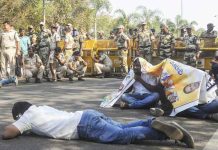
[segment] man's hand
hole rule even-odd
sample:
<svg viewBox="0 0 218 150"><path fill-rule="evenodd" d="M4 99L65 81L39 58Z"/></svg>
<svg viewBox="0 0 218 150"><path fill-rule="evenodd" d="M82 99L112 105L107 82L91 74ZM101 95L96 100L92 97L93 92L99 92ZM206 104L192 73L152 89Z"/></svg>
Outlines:
<svg viewBox="0 0 218 150"><path fill-rule="evenodd" d="M142 76L136 75L134 77L135 80L140 82L142 80L141 77Z"/></svg>
<svg viewBox="0 0 218 150"><path fill-rule="evenodd" d="M40 68L41 64L40 63L36 63L36 67L39 68Z"/></svg>
<svg viewBox="0 0 218 150"><path fill-rule="evenodd" d="M18 128L13 125L8 125L10 126L6 126L4 130L4 132L2 136L2 139L5 140L11 139L16 137L16 136L20 135L20 130L19 132Z"/></svg>

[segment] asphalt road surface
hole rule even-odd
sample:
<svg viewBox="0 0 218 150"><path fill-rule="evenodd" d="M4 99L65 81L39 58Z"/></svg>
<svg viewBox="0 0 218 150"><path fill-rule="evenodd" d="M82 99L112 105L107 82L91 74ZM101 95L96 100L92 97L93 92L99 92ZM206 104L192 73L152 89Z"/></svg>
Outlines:
<svg viewBox="0 0 218 150"><path fill-rule="evenodd" d="M137 110L122 110L118 108L106 109L99 108L100 99L113 91L119 87L121 80L109 78L105 79L101 79L87 78L85 82L74 81L73 83L66 81L55 83L49 83L45 82L41 84L27 83L29 84L21 83L18 87L11 86L3 87L0 91L0 134L2 133L5 126L13 122L11 114L11 109L14 102L21 101L28 101L37 105L48 105L60 109L68 111L74 111L86 109L95 109L106 114L106 115L111 117L117 121L126 122L149 117L148 111L143 109ZM68 141L51 139L34 135L25 135L12 140L4 141L0 139L0 150L134 150L181 150L188 149L182 144L177 144L173 141L145 141L140 143L128 145L124 145L102 144L77 140ZM197 150L218 150L218 123L210 121L182 118L160 117L159 120L163 120L168 122L175 121L190 131L194 137Z"/></svg>

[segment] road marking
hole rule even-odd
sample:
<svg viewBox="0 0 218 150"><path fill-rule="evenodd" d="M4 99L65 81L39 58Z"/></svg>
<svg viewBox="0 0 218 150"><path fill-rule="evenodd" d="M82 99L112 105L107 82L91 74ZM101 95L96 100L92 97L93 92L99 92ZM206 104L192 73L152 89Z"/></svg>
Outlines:
<svg viewBox="0 0 218 150"><path fill-rule="evenodd" d="M204 150L217 150L218 148L218 128L211 138L204 148Z"/></svg>

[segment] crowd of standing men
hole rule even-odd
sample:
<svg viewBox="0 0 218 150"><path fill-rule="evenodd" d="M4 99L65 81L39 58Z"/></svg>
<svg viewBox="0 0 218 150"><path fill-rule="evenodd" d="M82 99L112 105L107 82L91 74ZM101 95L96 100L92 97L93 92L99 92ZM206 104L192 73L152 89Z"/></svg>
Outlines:
<svg viewBox="0 0 218 150"><path fill-rule="evenodd" d="M57 23L51 26L50 30L46 28L42 21L39 25L40 32L35 32L34 27L30 25L27 32L22 28L20 28L18 33L9 21L5 21L3 24L3 30L0 35L1 61L0 86L13 82L17 84L18 83L17 76L23 76L26 80L26 82L30 82L30 78L34 77L36 83L40 83L44 77L48 81L53 82L59 80L64 76L67 76L71 82L74 76L78 77L79 82L84 80L85 73L87 69L87 63L82 58L82 53L84 40L88 40L92 39L90 34L81 29L80 32L70 24L63 27ZM109 39L116 42L119 54L121 71L122 76L125 77L128 72L127 58L128 56L128 49L130 49L130 39L133 39L137 49L136 53L136 57L141 57L145 59L149 62L152 62L153 45L154 41L158 41L157 47L160 60L168 58L172 58L174 53L175 39L174 35L169 30L165 24L160 25L161 32L157 35L153 29L149 29L146 22L141 22L139 29L135 30L130 29L128 34L124 33L124 25L119 25L116 30L111 31ZM181 29L181 35L178 39L182 40L186 45L186 50L184 56L184 63L191 66L196 67L196 60L201 54L199 47L200 42L199 37L193 34L191 26L186 26ZM93 57L94 63L94 70L98 77L104 77L105 73L113 71L112 70L113 63L106 53L100 52L97 57ZM212 23L208 23L207 29L201 36L203 38L216 38L217 34ZM103 30L98 33L98 40L105 39ZM59 44L61 40L64 40L64 47L62 51Z"/></svg>

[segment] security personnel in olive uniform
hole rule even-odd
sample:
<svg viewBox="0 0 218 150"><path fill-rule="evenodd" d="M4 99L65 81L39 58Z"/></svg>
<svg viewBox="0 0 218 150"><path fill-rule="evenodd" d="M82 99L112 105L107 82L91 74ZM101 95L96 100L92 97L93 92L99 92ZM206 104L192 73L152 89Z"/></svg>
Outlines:
<svg viewBox="0 0 218 150"><path fill-rule="evenodd" d="M184 38L184 41L186 45L186 50L184 56L184 64L189 65L195 67L196 67L197 61L196 63L196 59L199 55L200 54L199 49L200 40L199 39L197 36L192 34L192 28L191 26L187 26L186 28L187 32L187 34Z"/></svg>
<svg viewBox="0 0 218 150"><path fill-rule="evenodd" d="M212 23L208 23L210 24L207 24L207 31L203 32L200 37L203 38L217 38L217 31L214 30L214 26L215 27Z"/></svg>
<svg viewBox="0 0 218 150"><path fill-rule="evenodd" d="M148 30L146 22L142 22L141 25L141 30L138 34L136 39L138 52L139 57L141 57L145 59L149 62L153 61L152 60L152 55L151 46L152 42L154 39L153 33L149 30Z"/></svg>
<svg viewBox="0 0 218 150"><path fill-rule="evenodd" d="M175 43L175 39L172 33L169 32L168 28L165 24L161 24L160 29L161 27L161 32L159 36L159 40L158 49L160 60L163 60L167 58L171 58L174 50Z"/></svg>
<svg viewBox="0 0 218 150"><path fill-rule="evenodd" d="M80 53L82 57L82 53L83 43L85 39L85 36L83 30L80 30L82 31L78 34L80 35L76 35L72 38L74 38L74 42L75 44L74 45L73 52L77 51L81 52Z"/></svg>
<svg viewBox="0 0 218 150"><path fill-rule="evenodd" d="M8 76L11 77L15 77L15 71L16 55L19 55L20 53L19 46L19 42L20 40L16 31L12 29L12 27L9 21L5 21L3 24L4 30L0 35L0 52L1 56L0 59L1 65L0 63L1 69L1 74L2 78L6 79ZM10 72L7 72L8 67L10 68Z"/></svg>
<svg viewBox="0 0 218 150"><path fill-rule="evenodd" d="M47 67L49 54L50 52L50 44L49 39L50 31L46 29L45 30L45 26L43 22L41 22L40 25L40 30L41 30L38 36L38 43L39 47L38 52L40 58L41 58L43 65ZM49 68L46 68L46 72L47 70Z"/></svg>
<svg viewBox="0 0 218 150"><path fill-rule="evenodd" d="M124 32L124 27L125 26L122 25L118 26L118 34L116 36L115 41L117 44L118 49L119 53L119 56L121 63L120 65L121 67L122 76L125 76L128 72L128 67L127 60L128 52L129 44L130 42L128 37Z"/></svg>
<svg viewBox="0 0 218 150"><path fill-rule="evenodd" d="M30 47L28 50L28 54L24 56L24 77L26 78L26 82L29 82L29 79L33 77L34 76L36 77L35 82L37 83L41 83L42 77L43 77L44 67L42 64L42 62L38 55L34 53L34 47Z"/></svg>

